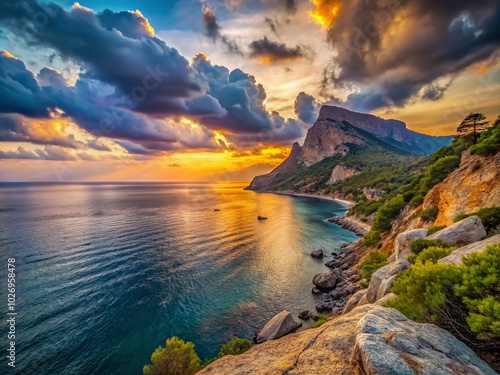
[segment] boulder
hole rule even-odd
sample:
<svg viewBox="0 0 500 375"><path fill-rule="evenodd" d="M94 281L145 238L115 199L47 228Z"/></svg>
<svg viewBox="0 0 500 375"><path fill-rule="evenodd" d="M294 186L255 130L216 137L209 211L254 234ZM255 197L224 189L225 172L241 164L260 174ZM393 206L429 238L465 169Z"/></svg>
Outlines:
<svg viewBox="0 0 500 375"><path fill-rule="evenodd" d="M410 267L410 263L406 260L400 259L379 269L373 274L366 294L366 298L369 303L374 303L377 299L384 296L383 291L387 291L387 283L390 281L385 281L383 280L392 278L391 283L394 279L393 276L398 274L402 271ZM382 291L379 293L379 289Z"/></svg>
<svg viewBox="0 0 500 375"><path fill-rule="evenodd" d="M362 297L364 297L368 289L364 289L359 291L350 297L345 306L343 312L345 314L349 312L357 306Z"/></svg>
<svg viewBox="0 0 500 375"><path fill-rule="evenodd" d="M409 320L397 310L377 306L358 321L356 329L356 337L353 358L363 374L429 374L465 374L476 375L485 374L492 375L496 372L480 359L473 351L447 331L431 324L420 324Z"/></svg>
<svg viewBox="0 0 500 375"><path fill-rule="evenodd" d="M390 293L394 280L400 275L398 274L393 275L393 276L383 279L381 282L377 292L376 301L377 301L385 296Z"/></svg>
<svg viewBox="0 0 500 375"><path fill-rule="evenodd" d="M479 217L474 215L469 217L443 229L425 238L431 240L439 239L451 245L466 245L481 240L487 233Z"/></svg>
<svg viewBox="0 0 500 375"><path fill-rule="evenodd" d="M454 251L449 255L438 261L444 263L449 263L460 264L463 257L471 253L476 252L482 252L489 245L500 243L500 234L493 236L482 241L475 242L471 244L461 247Z"/></svg>
<svg viewBox="0 0 500 375"><path fill-rule="evenodd" d="M323 250L320 249L320 250L313 251L310 255L315 259L322 259L324 255Z"/></svg>
<svg viewBox="0 0 500 375"><path fill-rule="evenodd" d="M427 229L417 229L409 231L403 232L397 235L395 243L395 250L394 252L395 256L394 260L405 259L400 255L404 250L408 249L409 244L413 241L419 239L427 237ZM406 257L411 254L405 253Z"/></svg>
<svg viewBox="0 0 500 375"><path fill-rule="evenodd" d="M315 313L309 310L306 310L299 313L298 317L303 320L306 320L311 319L315 321L319 320L319 316Z"/></svg>
<svg viewBox="0 0 500 375"><path fill-rule="evenodd" d="M270 341L254 346L245 353L234 356L223 356L196 374L199 375L253 375L257 374L266 375L276 374L313 375L325 374L332 375L359 374L384 375L400 374L423 375L443 374L492 375L496 373L471 350L449 333L433 325L412 322L395 310L375 305L365 305L328 321L319 328L305 330L298 333L287 335L278 340Z"/></svg>
<svg viewBox="0 0 500 375"><path fill-rule="evenodd" d="M301 323L296 322L293 318L291 313L287 311L282 311L271 319L258 334L256 340L257 344L270 340L274 340L279 338L287 334L301 326Z"/></svg>
<svg viewBox="0 0 500 375"><path fill-rule="evenodd" d="M331 289L336 286L335 285L337 281L337 276L332 272L328 272L324 273L319 273L314 276L312 281L315 286L320 289Z"/></svg>
<svg viewBox="0 0 500 375"><path fill-rule="evenodd" d="M367 301L366 292L361 298L358 303L356 307L364 305L369 304L368 299ZM367 292L367 289L366 290Z"/></svg>

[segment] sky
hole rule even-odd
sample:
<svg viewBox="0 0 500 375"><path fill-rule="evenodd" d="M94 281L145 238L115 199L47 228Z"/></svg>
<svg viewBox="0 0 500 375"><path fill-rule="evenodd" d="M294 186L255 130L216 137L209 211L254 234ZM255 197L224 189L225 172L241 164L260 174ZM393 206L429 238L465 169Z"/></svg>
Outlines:
<svg viewBox="0 0 500 375"><path fill-rule="evenodd" d="M411 130L433 135L451 135L468 112L483 112L492 121L500 114L500 3L496 0L252 0L121 0L44 1L40 0L0 0L0 181L199 181L248 180L273 168L286 157L293 142L302 142L323 103L404 121Z"/></svg>

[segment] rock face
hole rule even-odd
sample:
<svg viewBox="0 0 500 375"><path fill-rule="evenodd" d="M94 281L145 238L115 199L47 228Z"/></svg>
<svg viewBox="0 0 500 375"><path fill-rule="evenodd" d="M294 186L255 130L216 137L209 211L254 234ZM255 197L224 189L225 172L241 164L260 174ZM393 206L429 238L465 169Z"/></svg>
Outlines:
<svg viewBox="0 0 500 375"><path fill-rule="evenodd" d="M433 225L450 225L455 217L461 214L474 212L484 207L500 206L500 152L494 155L486 157L471 154L465 150L462 154L460 167L450 174L444 181L437 185L429 191L425 198L423 206L424 209L433 206L437 206L439 210L436 220Z"/></svg>
<svg viewBox="0 0 500 375"><path fill-rule="evenodd" d="M475 242L473 243L459 248L446 257L438 261L444 263L448 263L460 264L463 257L471 253L476 252L482 252L489 245L500 243L500 234L493 236L482 241Z"/></svg>
<svg viewBox="0 0 500 375"><path fill-rule="evenodd" d="M358 304L362 298L366 295L368 289L364 289L359 291L353 295L349 299L346 304L343 311L343 314L346 314L353 310Z"/></svg>
<svg viewBox="0 0 500 375"><path fill-rule="evenodd" d="M292 147L291 151L288 157L277 167L274 170L267 174L255 177L247 189L259 191L266 190L274 184L294 174L297 170L303 159L302 154L302 149L299 144L295 142Z"/></svg>
<svg viewBox="0 0 500 375"><path fill-rule="evenodd" d="M315 286L321 289L326 289L326 290L334 288L337 281L337 276L335 273L331 272L326 272L324 273L319 273L314 276L312 281Z"/></svg>
<svg viewBox="0 0 500 375"><path fill-rule="evenodd" d="M388 293L393 282L400 272L410 267L410 264L407 260L401 259L379 269L373 274L366 294L366 298L369 303L373 303L384 296Z"/></svg>
<svg viewBox="0 0 500 375"><path fill-rule="evenodd" d="M359 174L359 172L354 169L349 168L342 164L337 164L332 171L330 178L327 183L328 184L335 184L346 179L355 175Z"/></svg>
<svg viewBox="0 0 500 375"><path fill-rule="evenodd" d="M262 343L269 340L274 340L280 338L301 326L301 323L296 322L293 317L290 313L286 311L282 311L282 312L274 316L264 327L257 336L256 341L258 343Z"/></svg>
<svg viewBox="0 0 500 375"><path fill-rule="evenodd" d="M260 191L271 189L277 183L293 175L303 166L310 166L334 155L346 155L352 146L363 146L369 141L378 140L378 145L383 144L392 149L396 148L422 154L429 154L441 147L447 145L451 142L451 137L433 137L408 130L403 122L395 120L385 120L372 115L353 112L339 107L331 106L323 106L315 123L308 131L302 147L295 143L289 156L283 163L268 174L255 177L248 189ZM332 171L334 180L346 176L350 171L340 169Z"/></svg>
<svg viewBox="0 0 500 375"><path fill-rule="evenodd" d="M399 374L423 375L440 374L450 375L454 374L491 375L496 373L482 361L468 348L449 333L433 325L414 323L395 310L373 305L366 305L355 309L349 313L327 322L319 328L306 330L255 346L243 354L235 356L230 355L219 359L198 373L200 375L275 375L279 374L298 375L315 375L376 374L380 375Z"/></svg>
<svg viewBox="0 0 500 375"><path fill-rule="evenodd" d="M431 240L439 239L451 245L466 245L481 240L487 233L479 217L477 216L472 216L461 221L443 229L425 238Z"/></svg>

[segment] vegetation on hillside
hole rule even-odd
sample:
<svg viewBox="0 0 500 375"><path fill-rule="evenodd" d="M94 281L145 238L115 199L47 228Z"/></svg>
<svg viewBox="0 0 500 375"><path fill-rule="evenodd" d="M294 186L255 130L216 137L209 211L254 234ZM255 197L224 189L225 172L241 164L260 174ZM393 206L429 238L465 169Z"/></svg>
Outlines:
<svg viewBox="0 0 500 375"><path fill-rule="evenodd" d="M428 322L437 324L449 330L474 348L496 348L500 343L500 244L489 245L482 253L473 253L463 258L461 266L436 262L437 253L447 250L434 247L430 247L421 252L414 265L401 273L400 277L395 281L392 290L397 296L386 305L396 308L409 318L418 322Z"/></svg>
<svg viewBox="0 0 500 375"><path fill-rule="evenodd" d="M152 365L148 365L144 366L143 371L144 375L192 375L216 360L226 355L237 355L245 352L253 346L250 340L234 337L226 344L222 346L217 356L206 361L202 365L200 359L195 349L195 345L191 342L185 342L175 336L166 340L166 347L159 346L154 352L151 357Z"/></svg>
<svg viewBox="0 0 500 375"><path fill-rule="evenodd" d="M479 210L475 212L459 215L454 218L454 222L457 222L474 215L478 216L481 220L489 236L500 233L500 207L497 206L493 207L486 207Z"/></svg>
<svg viewBox="0 0 500 375"><path fill-rule="evenodd" d="M385 252L379 251L375 251L363 260L361 267L361 274L362 278L367 280L369 282L373 273L380 268L386 265L388 256Z"/></svg>

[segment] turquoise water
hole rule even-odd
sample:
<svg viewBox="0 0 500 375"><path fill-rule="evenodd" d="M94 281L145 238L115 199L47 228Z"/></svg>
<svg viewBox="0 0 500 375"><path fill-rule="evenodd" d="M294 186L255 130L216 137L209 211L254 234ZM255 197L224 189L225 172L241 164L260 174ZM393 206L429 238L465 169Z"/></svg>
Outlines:
<svg viewBox="0 0 500 375"><path fill-rule="evenodd" d="M194 342L201 358L210 358L234 335L249 338L275 314L285 309L295 314L319 303L311 293L313 274L327 270L323 263L312 259L309 252L321 248L329 253L357 238L351 233L324 220L329 217L342 214L346 209L341 203L311 198L293 197L244 191L242 183L194 184L6 184L0 185L0 236L2 289L0 295L1 311L6 312L7 300L5 288L7 258L16 257L17 291L16 374L140 374L155 348L165 344L165 339L174 335ZM0 322L2 351L6 352L7 325L3 315ZM10 374L5 358L0 365L0 373ZM256 220L258 214L269 217L264 221Z"/></svg>

